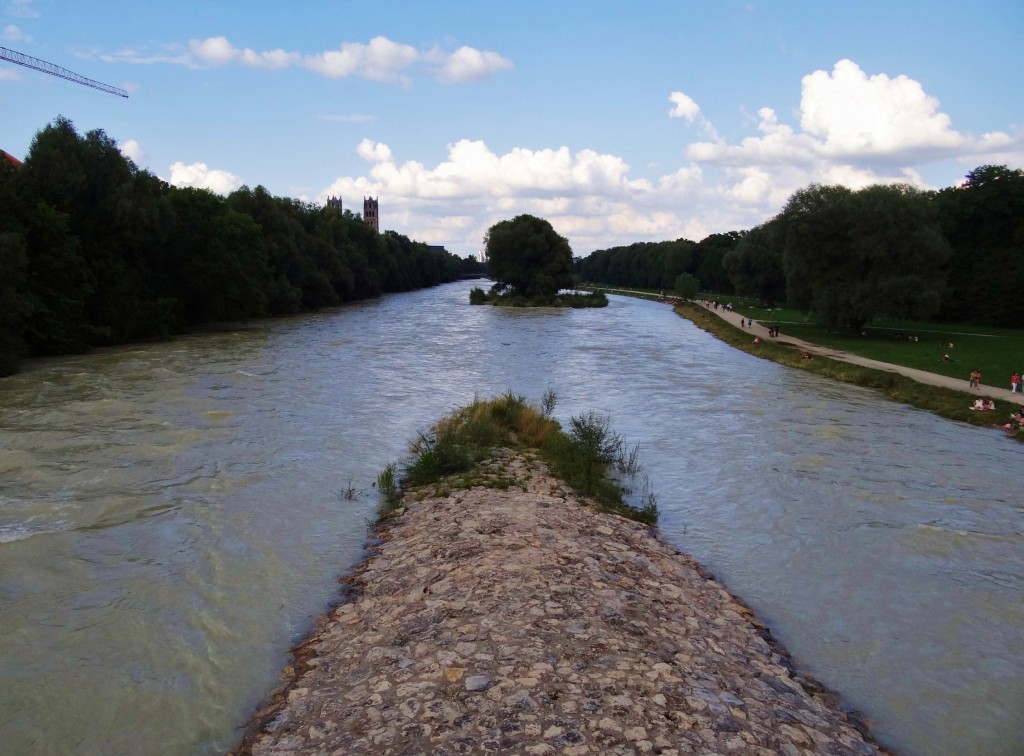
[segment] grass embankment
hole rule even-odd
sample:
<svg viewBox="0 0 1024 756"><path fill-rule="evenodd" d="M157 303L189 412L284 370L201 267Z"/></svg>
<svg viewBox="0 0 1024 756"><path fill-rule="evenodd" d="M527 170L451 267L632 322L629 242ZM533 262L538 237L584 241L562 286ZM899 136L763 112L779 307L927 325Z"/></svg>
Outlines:
<svg viewBox="0 0 1024 756"><path fill-rule="evenodd" d="M971 370L977 368L982 371L983 381L1009 389L1011 373L1024 371L1024 330L965 325L880 319L865 328L861 335L831 331L810 321L801 311L785 308L763 308L754 300L742 297L713 295L715 301L732 304L734 311L768 326L779 323L783 334L816 344L872 359L917 369L963 380L966 388Z"/></svg>
<svg viewBox="0 0 1024 756"><path fill-rule="evenodd" d="M564 481L579 494L592 500L599 511L613 513L651 525L657 523L658 511L653 495L648 494L641 507L629 505L623 497L630 491L626 484L641 474L637 447L628 447L620 436L612 431L607 417L592 413L572 418L567 432L550 415L557 399L551 391L546 394L540 409L528 403L525 398L510 391L492 400L477 400L442 419L429 431L421 434L410 446L411 459L400 472L396 464L389 465L379 476L377 484L385 500L381 512L382 519L400 507L404 490L419 489L423 495L446 496L452 490L483 486L505 489L522 483L507 474L496 451L505 447L527 455L537 455L547 463L552 473Z"/></svg>
<svg viewBox="0 0 1024 756"><path fill-rule="evenodd" d="M831 379L879 390L891 399L933 412L945 418L984 427L992 427L997 419L1001 423L1006 422L1007 416L1001 407L998 414L976 412L969 409L977 394L926 385L896 373L854 365L822 357L804 360L798 350L767 340L755 345L747 331L737 328L714 314L694 304L676 306L676 312L733 347L780 364L814 373ZM783 335L797 335L790 325L783 329ZM769 325L775 321L762 317L757 320ZM1024 432L1017 432L1016 439L1024 442ZM819 340L798 336L808 342L823 343ZM883 358L865 354L875 359Z"/></svg>

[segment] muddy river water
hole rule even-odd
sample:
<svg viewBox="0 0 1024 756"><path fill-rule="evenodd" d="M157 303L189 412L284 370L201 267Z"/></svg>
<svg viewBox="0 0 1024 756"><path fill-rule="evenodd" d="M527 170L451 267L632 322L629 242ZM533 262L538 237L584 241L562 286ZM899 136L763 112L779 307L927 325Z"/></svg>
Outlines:
<svg viewBox="0 0 1024 756"><path fill-rule="evenodd" d="M605 311L528 311L469 306L467 282L295 318L254 323L236 329L34 363L20 375L0 380L0 742L9 754L201 754L227 751L288 660L287 651L337 595L337 578L361 558L376 502L371 484L384 464L403 458L408 440L455 406L510 389L538 401L547 388L557 392L559 420L590 410L608 413L616 430L636 444L662 511L661 528L670 541L702 562L765 621L802 666L870 718L881 741L907 754L1020 753L1024 733L1024 448L993 431L959 425L889 402L873 392L830 382L751 357L721 344L659 304L617 297Z"/></svg>

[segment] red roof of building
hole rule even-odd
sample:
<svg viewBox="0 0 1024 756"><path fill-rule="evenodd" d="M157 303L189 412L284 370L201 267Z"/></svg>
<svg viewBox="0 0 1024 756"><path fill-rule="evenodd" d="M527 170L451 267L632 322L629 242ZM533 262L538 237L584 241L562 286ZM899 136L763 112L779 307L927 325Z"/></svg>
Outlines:
<svg viewBox="0 0 1024 756"><path fill-rule="evenodd" d="M0 150L0 157L8 161L16 167L22 167L22 162L10 154L3 150Z"/></svg>

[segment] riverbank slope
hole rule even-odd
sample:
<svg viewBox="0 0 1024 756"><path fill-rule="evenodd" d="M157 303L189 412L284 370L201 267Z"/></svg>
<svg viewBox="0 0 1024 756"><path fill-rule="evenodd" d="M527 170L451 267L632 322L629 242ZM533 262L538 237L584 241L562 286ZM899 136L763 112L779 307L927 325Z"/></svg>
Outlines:
<svg viewBox="0 0 1024 756"><path fill-rule="evenodd" d="M721 307L716 308L703 301L697 303L702 308L734 326L746 330L752 337L759 337L763 340L771 339L775 343L815 355L846 363L899 374L920 383L989 398L996 398L1024 406L1024 393L1013 393L1011 390L981 383L978 390L970 390L969 385L969 376L959 379L931 372L876 360L812 343L784 334L778 337L771 337L767 326L756 320L749 326L742 326L741 322L746 320L740 314Z"/></svg>
<svg viewBox="0 0 1024 756"><path fill-rule="evenodd" d="M868 754L881 752L837 706L836 698L795 673L788 658L746 608L688 558L637 522L595 512L537 462L503 450L494 467L522 483L506 490L478 487L420 499L407 493L404 510L381 529L373 554L345 581L346 601L321 620L314 636L296 649L296 661L270 705L254 717L239 754L366 753L382 754L507 752L541 754L730 752Z"/></svg>

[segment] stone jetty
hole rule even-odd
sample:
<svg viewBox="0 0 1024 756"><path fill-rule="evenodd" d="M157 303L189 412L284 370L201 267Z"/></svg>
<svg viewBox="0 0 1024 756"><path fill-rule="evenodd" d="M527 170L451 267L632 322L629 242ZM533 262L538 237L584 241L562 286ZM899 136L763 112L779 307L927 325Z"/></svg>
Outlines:
<svg viewBox="0 0 1024 756"><path fill-rule="evenodd" d="M295 659L269 705L254 717L237 754L449 754L472 753L557 754L882 754L862 724L839 709L836 697L800 675L751 612L696 564L640 523L596 512L534 460L505 451L492 464L523 485L507 489L477 487L436 496L410 492L401 511L381 528L371 554L344 582L345 601L321 620L314 635L295 650Z"/></svg>

